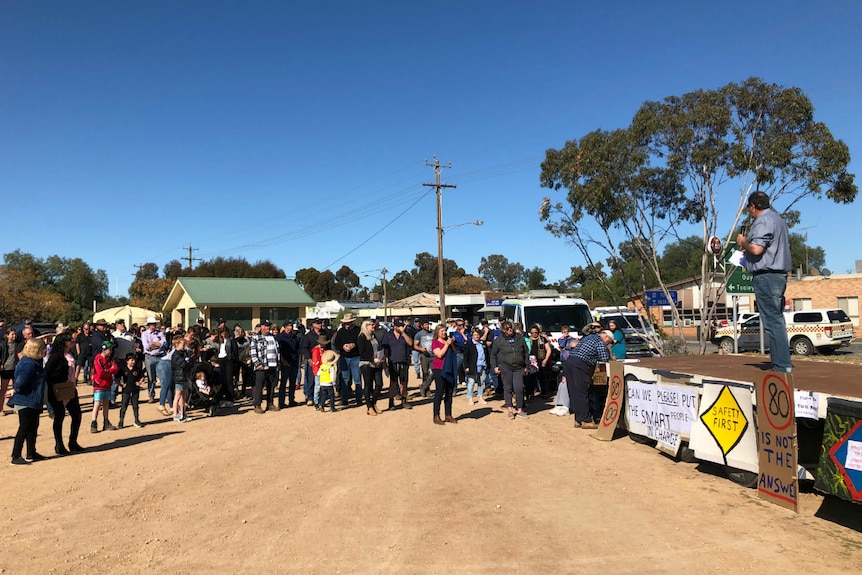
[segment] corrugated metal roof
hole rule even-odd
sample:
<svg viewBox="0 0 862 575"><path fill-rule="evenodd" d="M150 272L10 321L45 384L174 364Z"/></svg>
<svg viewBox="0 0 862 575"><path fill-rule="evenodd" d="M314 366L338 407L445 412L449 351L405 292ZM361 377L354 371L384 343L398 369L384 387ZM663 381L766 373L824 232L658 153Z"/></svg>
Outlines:
<svg viewBox="0 0 862 575"><path fill-rule="evenodd" d="M226 278L182 277L177 280L188 295L199 306L210 306L214 305L239 306L271 305L290 306L305 306L317 303L303 291L295 281L284 279L246 278Z"/></svg>

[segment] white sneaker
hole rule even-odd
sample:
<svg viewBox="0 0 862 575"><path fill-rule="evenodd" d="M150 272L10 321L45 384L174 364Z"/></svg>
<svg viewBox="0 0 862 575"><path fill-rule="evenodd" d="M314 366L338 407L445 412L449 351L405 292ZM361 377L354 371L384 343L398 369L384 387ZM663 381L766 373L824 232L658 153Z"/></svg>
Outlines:
<svg viewBox="0 0 862 575"><path fill-rule="evenodd" d="M549 411L554 415L559 416L565 416L569 414L569 411L567 407L560 405L559 405Z"/></svg>

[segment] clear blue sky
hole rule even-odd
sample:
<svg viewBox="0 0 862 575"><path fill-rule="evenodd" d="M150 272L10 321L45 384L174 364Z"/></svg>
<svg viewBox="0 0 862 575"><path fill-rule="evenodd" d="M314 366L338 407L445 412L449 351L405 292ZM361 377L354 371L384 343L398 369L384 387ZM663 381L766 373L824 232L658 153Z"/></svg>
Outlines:
<svg viewBox="0 0 862 575"><path fill-rule="evenodd" d="M6 227L0 249L79 258L109 273L111 294L125 295L137 264L183 258L190 242L204 260L219 256L272 260L290 276L298 269L349 266L355 271L411 269L416 252L436 253L436 219L432 170L424 164L435 155L453 168L444 171L444 182L459 186L444 193L444 226L482 219L484 227L461 226L445 235L445 255L475 274L482 256L497 252L528 267L541 266L551 281L566 277L571 266L585 264L576 251L544 230L537 213L545 194L537 179L545 150L597 129L624 128L642 102L758 76L767 81L802 88L814 103L816 117L849 145L858 184L862 179L862 4L856 0L687 2L461 1L418 2L158 1L0 2L0 195ZM810 201L801 206L810 244L824 247L833 273L848 273L862 257L858 233L861 200L850 206Z"/></svg>

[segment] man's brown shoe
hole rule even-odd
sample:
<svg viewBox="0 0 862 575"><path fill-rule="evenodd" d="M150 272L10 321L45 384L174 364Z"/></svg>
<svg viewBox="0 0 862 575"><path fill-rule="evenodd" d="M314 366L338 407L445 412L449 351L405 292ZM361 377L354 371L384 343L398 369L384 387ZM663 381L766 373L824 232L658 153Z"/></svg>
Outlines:
<svg viewBox="0 0 862 575"><path fill-rule="evenodd" d="M451 416L446 416L445 418L445 422L450 423L457 424L458 422Z"/></svg>
<svg viewBox="0 0 862 575"><path fill-rule="evenodd" d="M434 424L443 425L444 425L444 421L438 416L434 416Z"/></svg>

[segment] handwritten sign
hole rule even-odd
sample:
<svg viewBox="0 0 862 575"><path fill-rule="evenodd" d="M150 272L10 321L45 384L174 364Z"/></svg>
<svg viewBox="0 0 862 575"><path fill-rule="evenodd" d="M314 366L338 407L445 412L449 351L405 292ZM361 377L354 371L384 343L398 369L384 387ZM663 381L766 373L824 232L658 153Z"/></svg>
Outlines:
<svg viewBox="0 0 862 575"><path fill-rule="evenodd" d="M849 440L847 443L847 455L844 466L847 469L857 471L862 471L862 442Z"/></svg>
<svg viewBox="0 0 862 575"><path fill-rule="evenodd" d="M728 383L716 382L703 384L699 414L692 431L690 446L695 452L697 458L752 472L758 472L757 453L753 408L753 387L734 385Z"/></svg>
<svg viewBox="0 0 862 575"><path fill-rule="evenodd" d="M800 418L819 419L818 411L819 405L819 396L817 393L803 390L795 390L794 394L795 412L796 418Z"/></svg>
<svg viewBox="0 0 862 575"><path fill-rule="evenodd" d="M627 402L626 421L631 432L646 436L657 441L659 449L675 456L678 452L682 439L689 439L691 427L697 416L697 389L685 386L666 384L646 384L638 382L628 382L627 387Z"/></svg>
<svg viewBox="0 0 862 575"><path fill-rule="evenodd" d="M758 493L760 497L778 505L798 512L798 482L797 469L798 449L794 411L794 396L792 375L774 372L766 375L756 384L757 402L757 417L759 438L758 461L759 468Z"/></svg>
<svg viewBox="0 0 862 575"><path fill-rule="evenodd" d="M621 412L624 395L625 385L624 381L625 373L624 365L619 362L610 362L608 365L608 388L607 397L600 425L592 437L604 441L608 441L612 440Z"/></svg>

